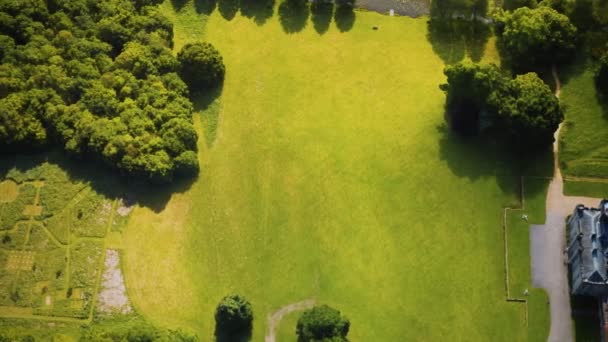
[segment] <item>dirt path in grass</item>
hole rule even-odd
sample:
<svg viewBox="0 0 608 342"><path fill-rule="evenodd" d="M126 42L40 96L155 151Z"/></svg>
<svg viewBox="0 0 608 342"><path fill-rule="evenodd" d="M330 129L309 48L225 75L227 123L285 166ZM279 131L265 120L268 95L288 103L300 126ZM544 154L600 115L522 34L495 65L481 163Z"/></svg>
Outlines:
<svg viewBox="0 0 608 342"><path fill-rule="evenodd" d="M276 330L280 322L284 316L290 313L295 311L299 311L307 309L312 308L315 303L315 299L308 299L303 301L290 304L283 307L276 311L268 317L268 329L267 333L265 337L265 342L275 342L276 336Z"/></svg>
<svg viewBox="0 0 608 342"><path fill-rule="evenodd" d="M563 191L563 179L559 166L559 144L558 140L561 127L561 123L554 135L555 139L553 144L554 162L554 174L549 186L546 201L546 222L542 225L532 225L530 231L532 283L534 287L540 287L545 289L549 295L551 323L548 341L552 342L573 341L574 337L571 315L570 297L568 282L568 272L564 250L566 246L565 221L567 216L572 212L577 204L583 204L587 206L597 206L601 200L597 198L564 196ZM555 83L555 96L560 97L561 85L555 65L552 72Z"/></svg>
<svg viewBox="0 0 608 342"><path fill-rule="evenodd" d="M557 69L557 68L555 64L552 67L552 75L554 80L555 86L555 96L559 98L561 93L561 82L558 76Z"/></svg>

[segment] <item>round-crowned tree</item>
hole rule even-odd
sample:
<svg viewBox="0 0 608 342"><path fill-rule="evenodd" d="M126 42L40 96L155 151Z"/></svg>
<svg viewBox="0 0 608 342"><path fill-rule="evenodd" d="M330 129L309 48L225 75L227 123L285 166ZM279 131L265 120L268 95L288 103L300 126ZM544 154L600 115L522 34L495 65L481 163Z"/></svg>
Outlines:
<svg viewBox="0 0 608 342"><path fill-rule="evenodd" d="M572 57L575 51L576 43L576 29L567 16L563 15L551 8L543 6L533 9L526 7L518 8L513 13L507 12L498 16L499 47L502 53L513 66L521 70L531 70L538 66L551 64L565 61Z"/></svg>
<svg viewBox="0 0 608 342"><path fill-rule="evenodd" d="M605 54L600 60L600 65L597 71L596 70L595 80L598 91L603 97L608 97L608 54Z"/></svg>
<svg viewBox="0 0 608 342"><path fill-rule="evenodd" d="M549 87L540 79L536 73L519 75L509 83L507 94L502 95L500 99L494 98L494 105L498 110L498 116L513 144L527 150L539 148L549 145L554 139L553 135L559 124L563 119L563 109Z"/></svg>
<svg viewBox="0 0 608 342"><path fill-rule="evenodd" d="M223 298L218 305L215 313L216 327L215 334L218 341L236 341L245 340L247 336L251 334L253 318L253 313L251 304L241 295L230 295Z"/></svg>
<svg viewBox="0 0 608 342"><path fill-rule="evenodd" d="M319 305L303 312L297 323L296 331L299 342L329 341L336 342L346 342L350 326L350 321L337 310L326 305Z"/></svg>
<svg viewBox="0 0 608 342"><path fill-rule="evenodd" d="M188 85L192 89L198 89L215 86L219 84L224 80L225 68L222 57L217 49L210 44L206 43L190 43L185 45L179 52L177 56L179 64L179 73L181 77Z"/></svg>

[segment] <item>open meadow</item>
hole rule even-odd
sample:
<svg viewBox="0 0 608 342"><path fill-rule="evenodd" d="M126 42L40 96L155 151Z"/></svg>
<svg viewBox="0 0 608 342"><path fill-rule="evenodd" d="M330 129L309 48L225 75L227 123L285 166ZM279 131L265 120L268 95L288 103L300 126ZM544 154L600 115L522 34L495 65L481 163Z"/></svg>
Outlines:
<svg viewBox="0 0 608 342"><path fill-rule="evenodd" d="M215 306L224 295L235 292L245 295L252 303L255 315L253 341L262 341L267 331L267 316L287 304L309 299L338 308L351 319L351 341L522 341L546 339L548 314L544 294L533 291L528 302L506 302L505 264L511 265L515 284L510 297L521 298L529 283L527 224L512 237L515 262L505 262L503 207L520 205L520 174L547 175L552 174L522 167L498 146L451 135L443 122L445 96L437 86L444 82L443 63L475 51L474 59L498 62L492 38L471 49L459 41L450 43L428 34L426 18L391 17L359 10L346 19L331 12L311 14L307 9L295 12L279 5L271 12L235 8L230 1L192 3L178 0L164 3L161 11L174 22L176 52L187 42L209 41L222 52L227 72L223 87L215 95L195 97L195 125L199 134L200 175L192 185L176 193L163 207L137 206L122 237L125 277L129 295L136 311L157 324L196 331L205 342L213 337ZM295 341L295 316L288 315L278 329L278 341ZM530 187L534 213L543 213L545 183Z"/></svg>

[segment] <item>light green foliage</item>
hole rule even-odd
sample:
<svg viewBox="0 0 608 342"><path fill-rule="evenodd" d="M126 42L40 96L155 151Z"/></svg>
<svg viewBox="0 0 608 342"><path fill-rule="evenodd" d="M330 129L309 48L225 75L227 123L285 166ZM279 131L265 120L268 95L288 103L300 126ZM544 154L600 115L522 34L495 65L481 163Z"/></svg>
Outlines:
<svg viewBox="0 0 608 342"><path fill-rule="evenodd" d="M531 70L537 66L545 66L566 61L572 57L575 51L576 35L577 30L570 22L568 17L548 7L543 6L533 9L525 7L519 8L512 12L500 12L496 18L502 28L498 31L499 35L498 44L506 59L516 68L522 70Z"/></svg>
<svg viewBox="0 0 608 342"><path fill-rule="evenodd" d="M1 0L0 13L4 23L0 27L0 39L4 43L0 67L0 144L5 148L35 148L56 143L70 153L105 163L133 175L140 176L156 182L171 181L174 173L193 175L198 171L198 159L184 158L176 165L173 160L188 152L195 152L197 135L192 127L192 105L187 98L187 89L176 74L178 62L169 49L173 43L173 26L153 5L159 1L144 1L106 0L97 2L81 1L28 2L18 5L9 0ZM170 141L164 141L166 133L163 127L175 118L179 118L186 129L170 135ZM213 78L217 75L206 75L203 70L203 76Z"/></svg>
<svg viewBox="0 0 608 342"><path fill-rule="evenodd" d="M298 341L303 342L327 341L336 342L348 342L346 337L350 328L350 321L337 310L326 305L319 305L303 312L300 317L297 323L296 332L298 336Z"/></svg>

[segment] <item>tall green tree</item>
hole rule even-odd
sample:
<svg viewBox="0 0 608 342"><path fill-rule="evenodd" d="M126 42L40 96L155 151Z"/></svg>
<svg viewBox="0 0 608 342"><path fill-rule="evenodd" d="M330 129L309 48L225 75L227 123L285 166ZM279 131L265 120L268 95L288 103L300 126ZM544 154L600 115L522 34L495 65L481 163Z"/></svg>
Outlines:
<svg viewBox="0 0 608 342"><path fill-rule="evenodd" d="M539 66L545 66L566 61L572 57L575 51L577 35L577 30L567 17L551 8L542 6L534 9L523 7L512 12L504 12L496 17L502 29L498 30L498 45L505 58L516 68L522 70L531 70Z"/></svg>
<svg viewBox="0 0 608 342"><path fill-rule="evenodd" d="M493 127L495 134L508 140L511 146L522 149L534 150L550 144L553 140L553 133L563 119L563 110L557 99L546 84L534 73L520 75L513 79L501 72L497 66L476 64L466 61L447 67L444 71L447 77L447 83L439 87L446 92L446 118L452 129L458 132L466 134L474 134L479 133L482 121L486 127Z"/></svg>

